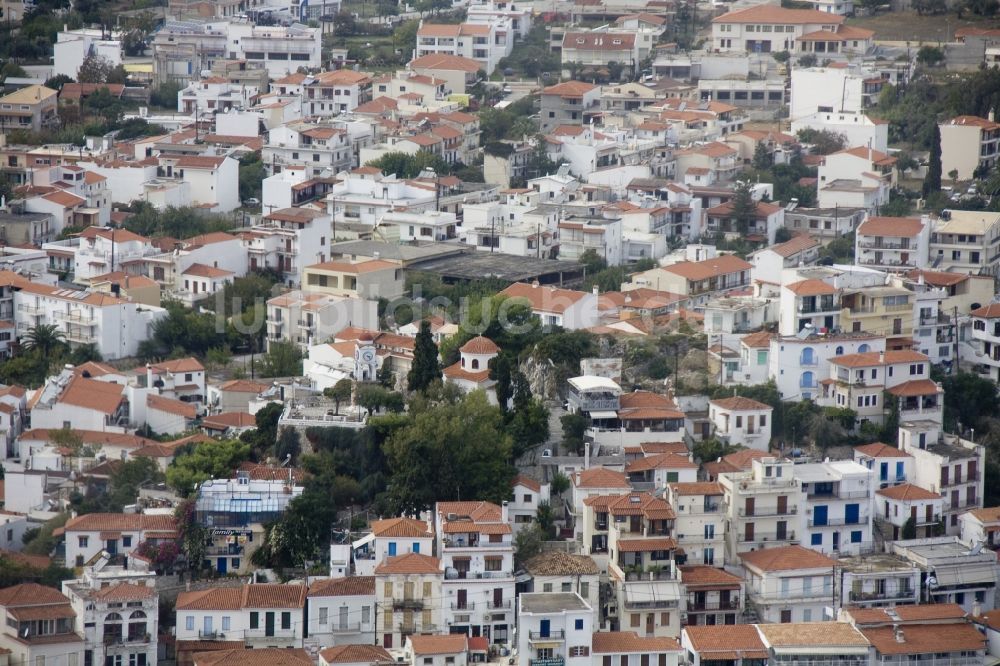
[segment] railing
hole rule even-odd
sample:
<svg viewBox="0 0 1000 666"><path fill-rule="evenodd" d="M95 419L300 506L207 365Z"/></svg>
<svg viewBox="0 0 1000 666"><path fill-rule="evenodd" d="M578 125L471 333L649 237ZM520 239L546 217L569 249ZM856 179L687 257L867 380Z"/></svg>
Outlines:
<svg viewBox="0 0 1000 666"><path fill-rule="evenodd" d="M794 530L783 533L764 533L756 532L748 538L748 535L744 534L742 536L741 541L745 543L757 542L780 541L778 542L789 541L793 541L796 539Z"/></svg>
<svg viewBox="0 0 1000 666"><path fill-rule="evenodd" d="M294 628L285 629L277 627L272 628L270 631L265 627L253 629L248 629L244 632L247 638L271 638L296 639L296 632Z"/></svg>
<svg viewBox="0 0 1000 666"><path fill-rule="evenodd" d="M689 600L687 604L687 609L689 612L694 611L726 610L738 610L740 607L740 601L738 597L727 600L719 600L698 602Z"/></svg>
<svg viewBox="0 0 1000 666"><path fill-rule="evenodd" d="M947 481L943 481L939 484L941 488L966 484L967 483L974 482L979 480L979 472L975 472L977 473L965 474L959 477L950 477Z"/></svg>
<svg viewBox="0 0 1000 666"><path fill-rule="evenodd" d="M18 311L22 312L30 316L39 316L45 314L45 308L41 307L30 306L22 304L18 305Z"/></svg>
<svg viewBox="0 0 1000 666"><path fill-rule="evenodd" d="M624 576L625 582L661 581L664 580L675 580L676 576L670 568L666 568L658 570L638 572L634 571L630 572L625 572Z"/></svg>
<svg viewBox="0 0 1000 666"><path fill-rule="evenodd" d="M64 311L54 311L54 318L81 325L90 326L95 325L96 321L92 316L87 316L77 313L68 313Z"/></svg>
<svg viewBox="0 0 1000 666"><path fill-rule="evenodd" d="M451 610L474 610L476 604L473 602L451 602Z"/></svg>
<svg viewBox="0 0 1000 666"><path fill-rule="evenodd" d="M357 633L361 631L361 622L355 623L339 623L331 627L329 631L332 633Z"/></svg>
<svg viewBox="0 0 1000 666"><path fill-rule="evenodd" d="M837 526L852 525L860 525L866 522L865 517L861 516L857 521L849 522L845 518L841 517L826 518L824 522L817 523L815 517L810 517L808 520L808 526L811 527Z"/></svg>
<svg viewBox="0 0 1000 666"><path fill-rule="evenodd" d="M213 640L219 637L221 632L217 631L205 631L199 630L198 635L199 639L208 640ZM108 644L107 642L109 637L105 637L105 643Z"/></svg>
<svg viewBox="0 0 1000 666"><path fill-rule="evenodd" d="M458 571L455 575L446 574L446 580L477 580L500 579L511 578L514 574L510 571L486 571L482 572Z"/></svg>
<svg viewBox="0 0 1000 666"><path fill-rule="evenodd" d="M447 548L502 548L511 549L513 544L509 541L503 542L491 542L487 540L482 540L472 541L453 539L444 539L444 546Z"/></svg>
<svg viewBox="0 0 1000 666"><path fill-rule="evenodd" d="M859 247L877 249L902 250L916 249L908 247L908 244L898 243L892 243L881 241L873 241L859 240L858 243Z"/></svg>
<svg viewBox="0 0 1000 666"><path fill-rule="evenodd" d="M854 602L877 601L907 600L913 599L915 594L914 590L900 590L893 593L887 592L860 592L850 591L848 595L850 601Z"/></svg>
<svg viewBox="0 0 1000 666"><path fill-rule="evenodd" d="M556 640L561 640L565 638L565 631L560 629L558 630L551 630L543 634L541 631L533 631L529 632L529 638L532 640L545 640L549 639Z"/></svg>
<svg viewBox="0 0 1000 666"><path fill-rule="evenodd" d="M148 643L150 640L150 635L147 633L143 633L145 634L120 636L108 635L103 636L103 643L107 646L124 645ZM214 638L215 632L211 632ZM201 637L201 632L199 632L199 637Z"/></svg>
<svg viewBox="0 0 1000 666"><path fill-rule="evenodd" d="M855 499L866 498L870 496L870 491L866 490L856 490L854 491L829 491L817 492L813 491L808 493L807 496L810 499L821 499L825 498L832 499Z"/></svg>
<svg viewBox="0 0 1000 666"><path fill-rule="evenodd" d="M491 610L503 610L511 608L511 600L503 600L498 602L496 601L487 601L487 608Z"/></svg>
<svg viewBox="0 0 1000 666"><path fill-rule="evenodd" d="M418 624L407 624L401 623L397 626L397 630L401 633L406 634L423 633L435 633L437 629L436 625L430 624L420 624L418 629Z"/></svg>
<svg viewBox="0 0 1000 666"><path fill-rule="evenodd" d="M392 603L393 609L397 610L399 609L422 610L424 606L424 603L422 599L399 599L393 598Z"/></svg>
<svg viewBox="0 0 1000 666"><path fill-rule="evenodd" d="M533 659L529 659L529 666L565 666L565 660L560 657L553 657L555 658Z"/></svg>
<svg viewBox="0 0 1000 666"><path fill-rule="evenodd" d="M754 507L753 511L747 512L745 507L738 508L738 515L741 517L766 517L771 516L794 515L798 513L798 506L791 506L784 509L774 508L760 508Z"/></svg>

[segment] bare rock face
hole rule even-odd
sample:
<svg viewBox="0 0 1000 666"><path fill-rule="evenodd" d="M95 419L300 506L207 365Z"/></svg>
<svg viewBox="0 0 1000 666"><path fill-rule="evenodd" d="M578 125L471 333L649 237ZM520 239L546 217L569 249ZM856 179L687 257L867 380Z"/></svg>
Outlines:
<svg viewBox="0 0 1000 666"><path fill-rule="evenodd" d="M558 374L555 367L548 359L540 359L531 354L520 364L520 369L527 379L533 395L541 400L559 400Z"/></svg>

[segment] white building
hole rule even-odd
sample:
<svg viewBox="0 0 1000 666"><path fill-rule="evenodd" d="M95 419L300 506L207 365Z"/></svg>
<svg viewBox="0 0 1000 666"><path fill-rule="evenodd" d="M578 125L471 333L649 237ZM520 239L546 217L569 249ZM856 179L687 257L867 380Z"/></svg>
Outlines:
<svg viewBox="0 0 1000 666"><path fill-rule="evenodd" d="M886 351L885 336L860 334L838 334L798 336L778 336L771 339L768 357L769 365L768 377L774 379L783 400L816 399L821 393L820 380L830 376L830 358L845 354Z"/></svg>
<svg viewBox="0 0 1000 666"><path fill-rule="evenodd" d="M941 495L909 483L906 483L877 490L875 501L876 519L883 525L882 529L886 540L897 540L903 538L905 527L912 521L914 538L924 538L936 536L943 525L942 512L945 500Z"/></svg>
<svg viewBox="0 0 1000 666"><path fill-rule="evenodd" d="M50 666L74 666L84 663L84 642L81 635L75 632L76 614L68 598L55 589L34 583L24 583L0 590L0 613L4 622L0 638L0 647L9 653L5 656L8 663L31 664L46 664Z"/></svg>
<svg viewBox="0 0 1000 666"><path fill-rule="evenodd" d="M309 638L322 647L345 645L373 644L375 639L375 579L371 575L326 579L314 582L309 588L306 602L309 627Z"/></svg>
<svg viewBox="0 0 1000 666"><path fill-rule="evenodd" d="M444 619L452 633L486 636L492 644L510 644L514 614L513 541L506 505L500 507L487 502L438 502L435 511L435 530L438 546L438 552L445 570L441 604Z"/></svg>
<svg viewBox="0 0 1000 666"><path fill-rule="evenodd" d="M746 592L757 609L759 620L769 623L781 623L821 621L825 618L824 611L833 597L834 574L836 561L813 550L797 545L790 545L741 553L740 557L746 573Z"/></svg>
<svg viewBox="0 0 1000 666"><path fill-rule="evenodd" d="M215 588L179 593L176 604L176 636L178 641L219 640L241 640L247 647L256 648L274 647L291 648L302 647L305 627L304 615L307 587L300 584L250 583L237 588Z"/></svg>
<svg viewBox="0 0 1000 666"><path fill-rule="evenodd" d="M590 652L594 630L593 621L593 609L576 593L536 593L519 594L517 601L518 651L517 656L518 666L530 666L538 660L561 660L567 666L592 666Z"/></svg>
<svg viewBox="0 0 1000 666"><path fill-rule="evenodd" d="M548 504L550 500L550 484L541 482L519 473L512 483L512 497L508 505L508 513L512 529L515 535L520 529L533 523L537 514L538 508L541 504Z"/></svg>
<svg viewBox="0 0 1000 666"><path fill-rule="evenodd" d="M120 555L128 558L136 547L143 542L154 545L160 542L174 541L177 537L176 521L172 515L138 514L108 514L97 513L83 515L70 519L65 526L65 539L66 561L80 567L103 551L114 557Z"/></svg>
<svg viewBox="0 0 1000 666"><path fill-rule="evenodd" d="M510 17L502 16L492 16L488 22L478 23L469 22L458 24L434 24L422 22L418 30L416 48L412 57L417 58L430 54L444 53L467 58L477 61L488 75L493 73L500 59L512 53L515 36Z"/></svg>
<svg viewBox="0 0 1000 666"><path fill-rule="evenodd" d="M720 51L766 53L783 51L813 53L836 57L840 54L864 54L870 46L874 32L845 25L845 16L824 11L812 10L786 9L762 4L728 12L712 20L712 47ZM845 15L844 7L852 3L835 3Z"/></svg>
<svg viewBox="0 0 1000 666"><path fill-rule="evenodd" d="M675 528L678 544L684 549L690 563L717 566L721 565L725 559L726 514L723 509L723 487L715 482L669 483L667 498L675 514Z"/></svg>
<svg viewBox="0 0 1000 666"><path fill-rule="evenodd" d="M877 442L870 444L854 447L854 461L869 468L873 471L873 482L881 488L904 483L913 478L914 470L914 462L911 455L895 447L882 443Z"/></svg>
<svg viewBox="0 0 1000 666"><path fill-rule="evenodd" d="M551 551L539 554L524 563L524 569L530 576L530 588L527 592L554 593L577 593L594 611L594 626L600 625L600 570L593 558L585 555L574 555L558 551Z"/></svg>
<svg viewBox="0 0 1000 666"><path fill-rule="evenodd" d="M53 47L54 54L52 76L63 75L76 80L81 65L88 56L94 56L106 60L111 68L122 64L124 55L121 37L122 33L107 32L102 29L80 28L71 30L62 30L57 33L57 40Z"/></svg>
<svg viewBox="0 0 1000 666"><path fill-rule="evenodd" d="M806 496L805 515L801 544L815 550L829 555L858 554L871 548L873 541L872 531L873 513L873 492L872 471L866 467L852 461L843 460L795 465L794 472L797 480L801 481L803 492Z"/></svg>
<svg viewBox="0 0 1000 666"><path fill-rule="evenodd" d="M800 542L802 537L801 521L806 509L806 498L791 462L774 458L753 459L750 471L719 475L719 482L724 490L724 501L723 506L729 526L726 532L726 562L735 562L741 554L766 549L779 548Z"/></svg>
<svg viewBox="0 0 1000 666"><path fill-rule="evenodd" d="M736 396L729 398L711 400L709 404L709 418L713 425L715 435L732 445L768 451L770 447L771 431L771 423L773 408L769 405L745 397Z"/></svg>
<svg viewBox="0 0 1000 666"><path fill-rule="evenodd" d="M941 170L944 176L956 171L959 180L968 180L985 175L995 166L1000 156L1000 125L993 120L991 115L990 119L973 116L960 116L938 124L941 138Z"/></svg>
<svg viewBox="0 0 1000 666"><path fill-rule="evenodd" d="M352 554L356 575L372 575L375 568L388 558L411 553L428 554L433 552L434 533L427 522L404 517L377 520L372 522L370 533L352 543Z"/></svg>
<svg viewBox="0 0 1000 666"><path fill-rule="evenodd" d="M93 655L94 663L126 663L138 666L152 666L157 663L157 654L159 614L159 596L155 588L156 573L131 571L119 567L105 566L101 564L85 568L81 578L64 581L62 585L63 592L70 600L76 613L76 631L84 636L86 651Z"/></svg>

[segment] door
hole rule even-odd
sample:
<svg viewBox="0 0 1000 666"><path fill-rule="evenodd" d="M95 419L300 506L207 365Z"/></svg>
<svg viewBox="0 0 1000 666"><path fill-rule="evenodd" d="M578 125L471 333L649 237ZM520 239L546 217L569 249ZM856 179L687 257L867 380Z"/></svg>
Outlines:
<svg viewBox="0 0 1000 666"><path fill-rule="evenodd" d="M750 542L754 540L754 523L747 523L745 526L745 532L744 541Z"/></svg>
<svg viewBox="0 0 1000 666"><path fill-rule="evenodd" d="M457 591L456 609L467 609L467 590L461 589Z"/></svg>
<svg viewBox="0 0 1000 666"><path fill-rule="evenodd" d="M745 516L753 516L755 507L755 498L751 497L747 497L745 500Z"/></svg>
<svg viewBox="0 0 1000 666"><path fill-rule="evenodd" d="M777 497L777 512L779 515L783 515L787 514L787 496L782 495Z"/></svg>
<svg viewBox="0 0 1000 666"><path fill-rule="evenodd" d="M813 510L813 524L816 526L825 526L828 522L828 506L815 506Z"/></svg>
<svg viewBox="0 0 1000 666"><path fill-rule="evenodd" d="M896 462L896 481L899 482L905 480L905 468L903 462Z"/></svg>
<svg viewBox="0 0 1000 666"><path fill-rule="evenodd" d="M780 613L780 623L789 623L792 621L792 617L791 610L782 610Z"/></svg>
<svg viewBox="0 0 1000 666"><path fill-rule="evenodd" d="M501 608L503 605L503 588L494 588L493 593L493 604L494 608Z"/></svg>
<svg viewBox="0 0 1000 666"><path fill-rule="evenodd" d="M647 636L652 636L655 631L655 613L650 613L646 615L646 621L645 630Z"/></svg>
<svg viewBox="0 0 1000 666"><path fill-rule="evenodd" d="M929 504L925 506L925 523L933 523L933 505Z"/></svg>
<svg viewBox="0 0 1000 666"><path fill-rule="evenodd" d="M778 521L776 524L776 540L785 540L787 537L787 521Z"/></svg>
<svg viewBox="0 0 1000 666"><path fill-rule="evenodd" d="M388 648L386 649L392 648L392 643L393 633L385 633L383 636L383 647Z"/></svg>
<svg viewBox="0 0 1000 666"><path fill-rule="evenodd" d="M391 556L396 556L397 552L397 546L396 542L390 542L388 545L388 556L393 557Z"/></svg>
<svg viewBox="0 0 1000 666"><path fill-rule="evenodd" d="M839 531L835 531L833 534L833 550L838 552L840 543L840 536L841 536Z"/></svg>
<svg viewBox="0 0 1000 666"><path fill-rule="evenodd" d="M267 612L265 615L265 636L269 637L273 637L275 634L275 620L273 612Z"/></svg>
<svg viewBox="0 0 1000 666"><path fill-rule="evenodd" d="M117 539L108 539L105 544L105 548L109 554L113 556L117 554L118 550L118 543Z"/></svg>
<svg viewBox="0 0 1000 666"><path fill-rule="evenodd" d="M888 481L888 468L889 466L887 462L881 462L880 465L880 481Z"/></svg>
<svg viewBox="0 0 1000 666"><path fill-rule="evenodd" d="M224 557L220 557L217 561L217 573L224 575L227 573L227 568L228 558Z"/></svg>
<svg viewBox="0 0 1000 666"><path fill-rule="evenodd" d="M550 620L546 619L541 619L539 625L539 637L546 638L550 636Z"/></svg>

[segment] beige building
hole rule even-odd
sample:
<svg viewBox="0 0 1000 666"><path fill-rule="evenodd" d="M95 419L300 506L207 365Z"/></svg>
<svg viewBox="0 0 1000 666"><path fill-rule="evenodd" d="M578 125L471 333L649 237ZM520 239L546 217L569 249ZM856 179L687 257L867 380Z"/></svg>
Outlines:
<svg viewBox="0 0 1000 666"><path fill-rule="evenodd" d="M378 259L355 262L341 260L336 260L304 266L301 283L304 291L339 296L357 297L374 300L381 298L392 299L402 296L405 290L402 264Z"/></svg>
<svg viewBox="0 0 1000 666"><path fill-rule="evenodd" d="M740 554L752 551L785 546L798 543L801 536L797 531L805 505L805 498L800 481L794 478L794 466L790 461L769 457L752 461L750 470L746 472L719 475L719 481L724 491L723 509L728 520L726 561L735 562Z"/></svg>
<svg viewBox="0 0 1000 666"><path fill-rule="evenodd" d="M974 116L958 116L939 125L941 140L941 169L942 177L948 177L952 171L956 171L958 180L969 180L975 178L977 171L981 174L996 165L1000 154L1000 125L993 120Z"/></svg>
<svg viewBox="0 0 1000 666"><path fill-rule="evenodd" d="M839 325L841 329L847 332L863 332L873 334L884 335L888 338L908 337L913 334L913 293L903 287L889 286L878 286L847 290L842 293Z"/></svg>
<svg viewBox="0 0 1000 666"><path fill-rule="evenodd" d="M417 553L409 553L405 555L386 558L375 570L375 606L380 616L377 623L376 642L386 648L402 647L409 636L416 634L434 634L441 633L444 571L439 558Z"/></svg>
<svg viewBox="0 0 1000 666"><path fill-rule="evenodd" d="M948 219L933 219L929 247L929 262L936 270L964 274L996 275L1000 260L1000 254L995 245L1000 236L1000 212L949 210Z"/></svg>
<svg viewBox="0 0 1000 666"><path fill-rule="evenodd" d="M0 98L0 135L15 129L22 129L38 132L44 128L48 128L58 124L57 104L58 92L41 85L32 85L10 93Z"/></svg>
<svg viewBox="0 0 1000 666"><path fill-rule="evenodd" d="M480 63L469 58L445 53L431 53L414 59L407 65L408 69L420 75L445 81L447 89L454 94L465 94L467 87L474 85L479 79L479 73L482 69Z"/></svg>

